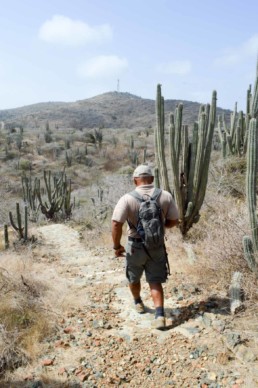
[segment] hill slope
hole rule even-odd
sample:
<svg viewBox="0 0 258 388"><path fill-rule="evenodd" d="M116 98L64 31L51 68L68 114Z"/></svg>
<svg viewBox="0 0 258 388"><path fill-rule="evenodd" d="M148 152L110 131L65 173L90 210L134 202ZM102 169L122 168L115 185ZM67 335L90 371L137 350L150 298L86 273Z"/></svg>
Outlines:
<svg viewBox="0 0 258 388"><path fill-rule="evenodd" d="M70 103L62 102L49 102L30 105L19 108L0 111L0 120L8 123L19 124L24 123L24 125L32 127L45 124L47 120L51 124L59 125L59 127L90 128L98 127L115 128L147 128L155 126L155 101L150 99L145 99L128 93L114 92L108 92L95 97ZM184 105L184 123L191 124L196 120L198 113L200 104L195 102L176 100L165 100L165 113L173 111L178 103L182 102ZM225 113L227 117L231 111L218 108L218 114Z"/></svg>

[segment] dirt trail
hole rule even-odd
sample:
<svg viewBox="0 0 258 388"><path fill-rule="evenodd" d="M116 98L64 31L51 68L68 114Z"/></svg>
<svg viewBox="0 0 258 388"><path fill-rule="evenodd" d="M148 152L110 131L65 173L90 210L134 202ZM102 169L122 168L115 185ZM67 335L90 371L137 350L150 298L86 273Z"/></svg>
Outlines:
<svg viewBox="0 0 258 388"><path fill-rule="evenodd" d="M56 224L44 226L38 229L38 237L43 240L44 252L54 258L53 262L48 264L56 272L55 281L62 286L65 281L64 296L67 306L62 317L58 319L56 330L45 342L45 352L37 363L19 371L26 387L107 387L116 385L135 387L161 387L165 386L214 388L225 387L258 387L257 349L254 344L248 344L232 325L232 319L227 313L224 301L220 299L203 300L202 291L197 289L192 285L182 286L183 282L175 271L165 286L166 308L167 317L173 315L176 319L165 332L151 329L154 311L147 284L143 282L142 296L148 312L139 316L135 311L125 278L123 260L111 258L112 253L104 245L88 251L80 241L80 234L68 226ZM177 267L170 257L171 269Z"/></svg>

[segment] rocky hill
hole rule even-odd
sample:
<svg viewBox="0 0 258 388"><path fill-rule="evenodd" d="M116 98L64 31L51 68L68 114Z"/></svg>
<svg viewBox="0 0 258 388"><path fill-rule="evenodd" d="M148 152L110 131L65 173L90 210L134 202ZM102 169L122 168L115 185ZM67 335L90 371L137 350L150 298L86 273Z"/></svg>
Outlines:
<svg viewBox="0 0 258 388"><path fill-rule="evenodd" d="M74 102L52 102L40 103L13 109L3 110L0 111L0 121L13 125L23 124L32 128L36 126L45 125L46 121L53 125L66 128L71 127L78 129L83 127L88 128L100 127L111 128L150 128L155 126L155 101L150 99L145 99L128 93L114 92L108 92L89 99L81 100ZM184 123L191 124L196 120L198 113L200 104L195 102L176 100L165 100L165 112L168 113L174 110L177 104L181 102L184 104ZM218 108L218 114L225 113L227 117L231 111Z"/></svg>

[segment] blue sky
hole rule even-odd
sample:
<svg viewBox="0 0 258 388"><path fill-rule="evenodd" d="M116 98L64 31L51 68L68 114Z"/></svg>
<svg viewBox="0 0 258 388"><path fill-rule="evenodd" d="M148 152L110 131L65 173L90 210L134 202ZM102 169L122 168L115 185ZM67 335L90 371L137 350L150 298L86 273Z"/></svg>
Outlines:
<svg viewBox="0 0 258 388"><path fill-rule="evenodd" d="M206 103L210 101L212 90L216 89L218 94L218 106L232 109L237 101L240 109L245 110L246 91L249 84L254 84L258 46L258 0L235 1L231 0L185 0L181 2L176 0L9 0L1 0L0 26L1 30L0 49L0 109L12 108L39 102L54 101L73 101L92 97L105 92L117 90L119 81L119 90L155 100L156 84L161 82L164 99L180 99Z"/></svg>

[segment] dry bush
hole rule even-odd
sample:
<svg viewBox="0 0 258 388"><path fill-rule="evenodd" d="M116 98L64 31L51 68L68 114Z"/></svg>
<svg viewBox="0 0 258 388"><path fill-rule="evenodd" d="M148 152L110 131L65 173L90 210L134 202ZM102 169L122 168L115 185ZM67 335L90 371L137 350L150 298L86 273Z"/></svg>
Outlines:
<svg viewBox="0 0 258 388"><path fill-rule="evenodd" d="M187 236L187 241L191 242L192 246L197 258L195 265L191 269L191 274L196 277L201 278L206 287L211 289L215 286L221 290L227 290L231 281L232 275L235 271L243 272L244 280L243 288L246 296L253 301L258 299L257 287L255 277L248 267L244 255L242 241L244 235L249 234L249 229L246 205L241 201L229 196L218 195L212 191L208 190L205 204L202 209L200 221L190 230Z"/></svg>
<svg viewBox="0 0 258 388"><path fill-rule="evenodd" d="M23 365L25 365L28 363L29 359L28 355L20 348L19 343L19 334L16 332L11 332L6 330L4 326L1 323L0 328L0 377L4 375L6 371L12 371Z"/></svg>
<svg viewBox="0 0 258 388"><path fill-rule="evenodd" d="M0 282L1 299L0 310L0 375L4 374L7 370L12 370L27 363L29 359L34 359L40 350L40 344L53 330L55 318L52 311L45 308L49 303L49 284L42 278L35 274L35 267L29 258L30 254L28 248L24 248L21 255L24 259L19 258L15 252L9 252L1 255Z"/></svg>
<svg viewBox="0 0 258 388"><path fill-rule="evenodd" d="M218 153L213 156L213 160L211 163L210 168L211 184L218 194L226 195L230 195L237 198L244 199L245 193L245 181L246 163L246 159L235 156L229 157L225 159L220 158Z"/></svg>

